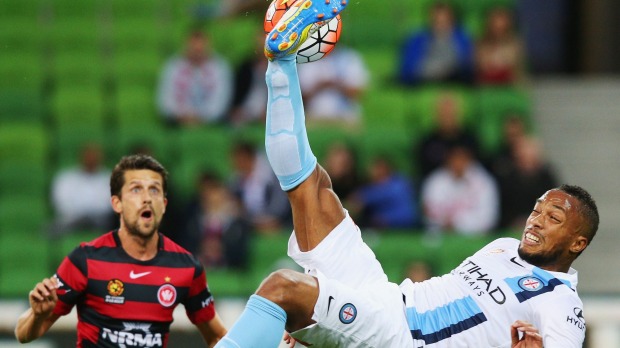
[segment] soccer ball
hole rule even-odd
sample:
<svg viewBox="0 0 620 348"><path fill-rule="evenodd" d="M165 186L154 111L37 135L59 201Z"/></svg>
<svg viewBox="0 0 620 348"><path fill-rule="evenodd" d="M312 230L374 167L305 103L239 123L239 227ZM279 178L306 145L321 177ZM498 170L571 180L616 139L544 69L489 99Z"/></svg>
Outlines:
<svg viewBox="0 0 620 348"><path fill-rule="evenodd" d="M297 53L296 59L298 64L316 61L328 55L334 48L340 37L342 25L340 15L338 15L322 26L319 26L323 23L315 23L310 30L310 34L308 38L301 46ZM303 0L274 0L270 5L266 13L264 24L264 28L265 34L268 34L276 25L287 11L296 3Z"/></svg>

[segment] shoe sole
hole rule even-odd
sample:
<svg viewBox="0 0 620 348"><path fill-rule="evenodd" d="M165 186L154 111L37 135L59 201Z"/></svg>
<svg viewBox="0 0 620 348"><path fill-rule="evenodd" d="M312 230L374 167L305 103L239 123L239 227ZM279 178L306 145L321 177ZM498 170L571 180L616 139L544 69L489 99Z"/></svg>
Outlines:
<svg viewBox="0 0 620 348"><path fill-rule="evenodd" d="M265 51L267 58L271 59L289 54L296 51L307 39L310 31L313 27L316 29L323 24L328 22L339 14L347 6L347 0L316 0L316 4L311 0L305 0L298 5L294 4L296 8L294 13L283 21L281 20L268 35L266 40ZM318 24L318 26L312 26L313 24Z"/></svg>

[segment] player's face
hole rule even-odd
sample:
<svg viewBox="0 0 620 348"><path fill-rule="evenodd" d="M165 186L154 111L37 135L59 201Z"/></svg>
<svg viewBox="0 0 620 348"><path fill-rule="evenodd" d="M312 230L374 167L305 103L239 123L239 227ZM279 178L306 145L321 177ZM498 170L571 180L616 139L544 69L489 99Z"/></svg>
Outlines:
<svg viewBox="0 0 620 348"><path fill-rule="evenodd" d="M518 251L521 258L536 266L552 271L567 271L570 264L575 256L571 255L584 249L587 243L581 234L582 218L578 211L579 203L575 198L559 190L550 190L538 199L527 221Z"/></svg>
<svg viewBox="0 0 620 348"><path fill-rule="evenodd" d="M127 230L130 234L145 238L151 237L157 231L164 213L167 201L164 195L163 186L163 179L159 173L149 170L127 170L124 175L125 182L121 191L121 197L114 196L112 199L113 208L121 217L121 227Z"/></svg>

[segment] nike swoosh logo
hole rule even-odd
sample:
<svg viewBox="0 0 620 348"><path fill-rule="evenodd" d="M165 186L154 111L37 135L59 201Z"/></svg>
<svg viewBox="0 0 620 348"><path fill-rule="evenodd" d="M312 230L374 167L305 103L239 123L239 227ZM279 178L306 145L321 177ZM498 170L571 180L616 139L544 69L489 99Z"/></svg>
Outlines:
<svg viewBox="0 0 620 348"><path fill-rule="evenodd" d="M510 259L511 262L521 267L525 267L524 266L517 262L516 261L516 257L514 257Z"/></svg>
<svg viewBox="0 0 620 348"><path fill-rule="evenodd" d="M334 299L334 297L333 296L329 296L328 301L328 305L327 312L328 314L331 304L331 303Z"/></svg>
<svg viewBox="0 0 620 348"><path fill-rule="evenodd" d="M133 269L130 273L130 278L133 279L137 279L147 275L153 272L151 271L150 271L139 273L134 273Z"/></svg>

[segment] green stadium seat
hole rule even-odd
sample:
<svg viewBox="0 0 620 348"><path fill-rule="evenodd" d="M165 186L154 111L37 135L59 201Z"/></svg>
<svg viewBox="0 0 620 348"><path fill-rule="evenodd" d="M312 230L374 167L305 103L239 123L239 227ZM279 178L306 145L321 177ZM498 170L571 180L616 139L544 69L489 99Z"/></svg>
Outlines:
<svg viewBox="0 0 620 348"><path fill-rule="evenodd" d="M307 131L310 144L313 152L320 162L324 161L331 146L335 143L343 143L351 145L356 144L355 138L360 136L359 132L347 130L341 127L309 127Z"/></svg>
<svg viewBox="0 0 620 348"><path fill-rule="evenodd" d="M0 80L0 88L28 88L37 89L42 88L45 74L43 66L43 58L38 52L32 51L8 51L0 53L0 76L3 76Z"/></svg>
<svg viewBox="0 0 620 348"><path fill-rule="evenodd" d="M104 126L104 104L103 95L100 87L96 85L73 86L72 85L59 87L52 96L51 104L53 121L56 127L60 129L83 128L95 128L102 129Z"/></svg>
<svg viewBox="0 0 620 348"><path fill-rule="evenodd" d="M117 127L124 128L133 128L152 125L158 125L163 122L157 111L155 105L156 101L155 92L151 87L135 86L119 86L116 91L115 104L115 118Z"/></svg>
<svg viewBox="0 0 620 348"><path fill-rule="evenodd" d="M49 218L48 209L48 203L45 196L39 195L34 196L26 195L13 195L11 196L4 196L0 198L0 230L10 229L11 230L21 230L23 234L39 233L44 227Z"/></svg>
<svg viewBox="0 0 620 348"><path fill-rule="evenodd" d="M122 51L116 51L111 61L112 77L118 88L131 88L140 86L144 88L152 88L157 85L158 78L164 67L165 62L159 50L151 49L147 49L136 51L132 50ZM151 99L155 100L154 91Z"/></svg>
<svg viewBox="0 0 620 348"><path fill-rule="evenodd" d="M44 114L44 107L42 98L42 94L39 89L33 88L12 88L8 89L0 89L0 124L15 123L24 123L28 122L33 123L42 123Z"/></svg>
<svg viewBox="0 0 620 348"><path fill-rule="evenodd" d="M179 191L179 195L186 196L193 191L196 185L198 176L202 170L209 170L214 172L224 178L231 172L231 166L230 155L232 142L230 129L225 127L213 126L208 127L187 129L179 129L173 138L168 141L174 142L177 153L172 155L177 159L177 166L174 172L174 177L172 180Z"/></svg>
<svg viewBox="0 0 620 348"><path fill-rule="evenodd" d="M78 164L80 152L85 145L94 143L102 146L105 153L109 152L106 141L109 136L104 129L92 124L80 124L72 126L58 128L52 133L53 153L53 165L55 170L62 169L74 166Z"/></svg>
<svg viewBox="0 0 620 348"><path fill-rule="evenodd" d="M476 95L476 98L479 116L476 129L477 129L482 149L488 155L495 153L500 145L503 135L503 122L506 116L511 115L522 116L527 126L531 126L531 121L530 117L531 109L531 99L526 91L516 88L509 87L497 88L488 87L479 89Z"/></svg>
<svg viewBox="0 0 620 348"><path fill-rule="evenodd" d="M141 126L122 128L118 128L112 137L113 147L110 152L114 161L118 161L122 156L131 154L137 150L144 151L145 149L150 151L153 156L167 168L171 168L172 165L176 163L175 159L172 155L172 146L170 143L170 131L157 124L146 124ZM173 177L176 173L176 170L174 170Z"/></svg>
<svg viewBox="0 0 620 348"><path fill-rule="evenodd" d="M363 125L369 129L382 128L390 128L401 129L408 126L411 111L408 102L406 92L399 88L392 87L390 88L384 88L373 90L367 93L362 100L363 114Z"/></svg>
<svg viewBox="0 0 620 348"><path fill-rule="evenodd" d="M42 4L46 1L42 0L4 0L0 2L0 22L9 19L18 17L31 18L37 18L41 14L42 8Z"/></svg>
<svg viewBox="0 0 620 348"><path fill-rule="evenodd" d="M46 264L47 252L47 244L42 234L38 231L28 231L20 228L14 229L8 229L0 230L0 272L2 279L0 283L0 297L5 298L15 298L24 299L35 284L41 281L42 279L51 275Z"/></svg>
<svg viewBox="0 0 620 348"><path fill-rule="evenodd" d="M163 8L162 1L156 0L133 0L129 1L123 0L110 0L106 2L111 11L112 16L116 19L125 18L148 18L155 19L162 14Z"/></svg>
<svg viewBox="0 0 620 348"><path fill-rule="evenodd" d="M17 165L28 165L45 163L48 158L48 134L42 125L24 124L8 124L0 127L0 165L4 166Z"/></svg>
<svg viewBox="0 0 620 348"><path fill-rule="evenodd" d="M411 150L416 138L417 134L405 128L376 128L366 130L360 138L359 136L358 147L360 157L360 161L362 168L368 168L372 160L376 157L386 158L391 161L397 170L407 174L412 174L414 170L413 164L414 160L411 155Z"/></svg>
<svg viewBox="0 0 620 348"><path fill-rule="evenodd" d="M63 17L56 18L50 25L49 32L45 34L48 36L49 43L56 53L62 53L67 54L71 52L83 53L94 52L100 52L102 41L102 27L100 23L92 17L85 15L65 18ZM95 3L95 1L81 1L77 2L71 1L71 3L77 5L81 3Z"/></svg>
<svg viewBox="0 0 620 348"><path fill-rule="evenodd" d="M84 1L62 0L54 0L52 3L51 9L54 16L54 20L89 20L95 22L100 14L105 13L105 6L108 1Z"/></svg>
<svg viewBox="0 0 620 348"><path fill-rule="evenodd" d="M31 17L18 17L2 18L0 21L0 42L2 45L2 53L9 51L18 52L28 51L26 52L40 52L43 44L43 26L36 15Z"/></svg>
<svg viewBox="0 0 620 348"><path fill-rule="evenodd" d="M75 51L63 52L59 52L53 57L52 76L55 85L61 88L83 85L103 85L103 82L105 74L102 56L98 50L79 52Z"/></svg>
<svg viewBox="0 0 620 348"><path fill-rule="evenodd" d="M11 163L5 164L0 164L0 197L9 197L17 195L25 195L37 197L47 197L48 189L49 174L47 170L48 166L47 162L27 164Z"/></svg>
<svg viewBox="0 0 620 348"><path fill-rule="evenodd" d="M143 51L160 53L164 47L165 41L165 28L162 21L155 17L137 17L133 16L128 18L115 18L111 23L111 41L116 54L124 53L127 51L141 52ZM134 3L131 1L121 1L124 3Z"/></svg>

